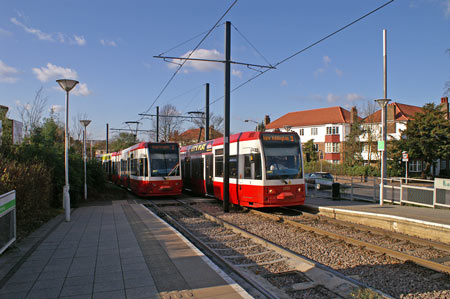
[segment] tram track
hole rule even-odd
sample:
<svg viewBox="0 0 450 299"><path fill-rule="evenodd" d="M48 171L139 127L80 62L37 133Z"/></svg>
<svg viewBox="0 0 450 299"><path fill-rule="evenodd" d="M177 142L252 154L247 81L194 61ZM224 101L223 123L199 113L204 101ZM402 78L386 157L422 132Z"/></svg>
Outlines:
<svg viewBox="0 0 450 299"><path fill-rule="evenodd" d="M288 217L254 210L250 210L252 213L278 221L282 221L286 223L302 229L356 246L364 247L370 250L396 258L405 261L410 261L416 264L432 270L450 274L450 246L445 244L389 232L389 234L385 231L366 228L362 226L337 220L326 219L303 213L301 218L295 216L292 220ZM292 208L279 208L289 211L299 211ZM332 225L333 231L329 229ZM384 244L381 246L375 243ZM340 229L336 229L337 224ZM318 225L319 221L322 225ZM328 229L322 228L326 226ZM371 242L367 241L369 238Z"/></svg>
<svg viewBox="0 0 450 299"><path fill-rule="evenodd" d="M201 211L181 202L168 204L164 204L152 202L150 208L167 221L174 226L203 251L214 260L232 270L242 280L256 290L260 298L351 298L360 289L368 289L366 285L344 275L318 263L308 259L267 240L205 212ZM390 297L379 292L378 296Z"/></svg>
<svg viewBox="0 0 450 299"><path fill-rule="evenodd" d="M339 238L334 238L295 226L279 217L291 220L297 217L296 221L307 217L299 216L271 215L267 217L256 213L244 211L229 213L223 213L221 206L215 203L194 203L196 208L216 216L243 229L247 230L284 248L325 265L345 275L396 298L450 298L450 275L418 265L408 258L406 263L403 259L392 257L384 253L369 249L363 244L351 244ZM429 242L424 242L421 250L415 251L416 255L428 254L433 260L437 255L448 255L448 251L437 252L429 246ZM398 240L396 246L401 246L405 252L414 250L414 244L407 240ZM317 222L316 217L308 217L307 221ZM373 231L368 231L366 238L371 238ZM389 243L394 242L388 238L383 241ZM330 223L331 227L336 227L336 223ZM432 253L426 252L431 249ZM382 244L377 244L382 248Z"/></svg>

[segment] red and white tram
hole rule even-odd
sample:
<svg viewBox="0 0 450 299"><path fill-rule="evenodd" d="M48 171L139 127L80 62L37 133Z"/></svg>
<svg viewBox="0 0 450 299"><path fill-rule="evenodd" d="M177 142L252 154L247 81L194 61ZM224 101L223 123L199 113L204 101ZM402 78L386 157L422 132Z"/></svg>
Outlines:
<svg viewBox="0 0 450 299"><path fill-rule="evenodd" d="M282 133L268 132L244 132L230 136L229 185L229 199L231 203L242 206L260 208L265 207L292 206L304 204L305 196L305 186L301 146L299 136L293 132ZM223 174L224 144L223 137L209 141L182 147L180 151L183 180L183 188L196 194L212 196L222 200L223 188Z"/></svg>
<svg viewBox="0 0 450 299"><path fill-rule="evenodd" d="M102 156L102 163L108 163L112 166L104 168L109 169L108 175L113 182L129 189L134 193L140 196L152 196L179 195L182 191L182 183L179 164L179 147L177 143L150 143L142 142L126 149L113 153Z"/></svg>

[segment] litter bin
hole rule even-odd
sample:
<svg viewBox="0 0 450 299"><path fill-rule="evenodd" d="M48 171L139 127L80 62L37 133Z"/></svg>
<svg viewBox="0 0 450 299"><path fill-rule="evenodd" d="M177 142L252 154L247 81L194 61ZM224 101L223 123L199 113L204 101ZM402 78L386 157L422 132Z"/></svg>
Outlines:
<svg viewBox="0 0 450 299"><path fill-rule="evenodd" d="M332 199L335 200L339 200L340 198L340 183L333 183L332 186Z"/></svg>

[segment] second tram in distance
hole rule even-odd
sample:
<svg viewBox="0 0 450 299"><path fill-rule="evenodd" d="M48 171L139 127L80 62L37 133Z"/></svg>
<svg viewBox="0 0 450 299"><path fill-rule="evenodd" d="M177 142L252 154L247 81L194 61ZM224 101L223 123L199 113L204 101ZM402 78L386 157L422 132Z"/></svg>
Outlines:
<svg viewBox="0 0 450 299"><path fill-rule="evenodd" d="M229 181L229 198L230 202L237 205L256 208L301 205L305 203L305 186L300 138L295 132L278 133L272 132L244 132L230 136ZM180 151L183 180L183 188L196 194L212 196L222 200L223 188L223 176L224 142L222 137L205 142L182 147Z"/></svg>
<svg viewBox="0 0 450 299"><path fill-rule="evenodd" d="M140 196L152 196L179 195L182 191L182 183L179 164L179 147L177 143L152 143L142 142L128 148L117 152L106 154L102 156L102 163L107 174L110 180L115 183L129 189L134 193Z"/></svg>

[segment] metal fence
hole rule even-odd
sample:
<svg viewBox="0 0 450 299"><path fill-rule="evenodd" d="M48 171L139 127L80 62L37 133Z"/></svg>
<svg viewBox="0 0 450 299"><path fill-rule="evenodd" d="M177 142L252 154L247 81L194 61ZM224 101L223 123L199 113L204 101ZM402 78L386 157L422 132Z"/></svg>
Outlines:
<svg viewBox="0 0 450 299"><path fill-rule="evenodd" d="M0 255L16 240L16 203L15 205L16 198L16 194L15 190L7 193L0 196Z"/></svg>
<svg viewBox="0 0 450 299"><path fill-rule="evenodd" d="M438 179L432 180L396 178L385 179L384 190L384 201L394 204L409 204L430 207L446 207L450 208L450 179ZM380 195L380 178L348 177L335 177L335 182L340 183L340 197L351 200L357 200L378 203ZM315 185L310 185L315 190L309 190L307 195L312 196L332 197L331 189L321 190L317 190Z"/></svg>

